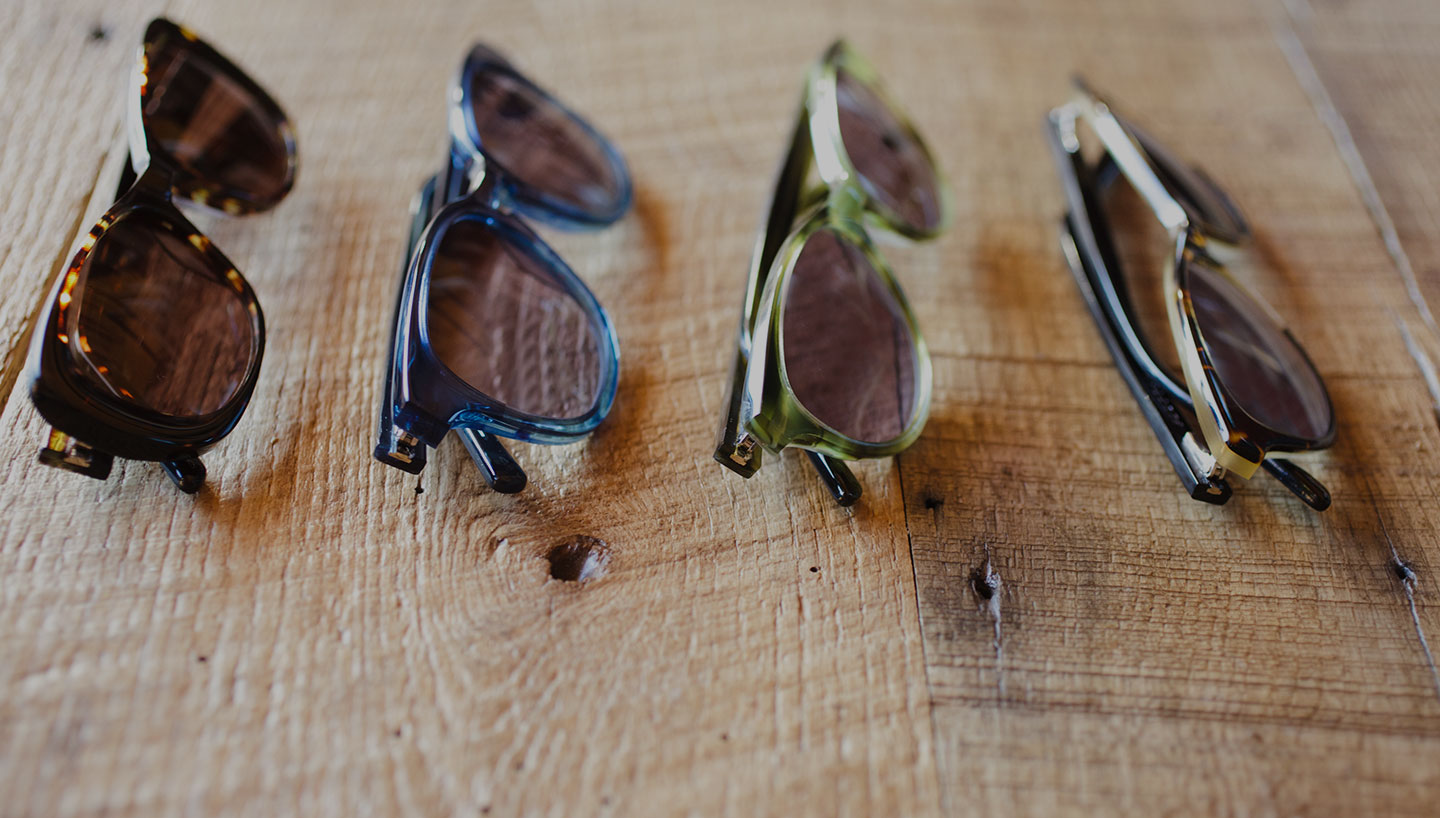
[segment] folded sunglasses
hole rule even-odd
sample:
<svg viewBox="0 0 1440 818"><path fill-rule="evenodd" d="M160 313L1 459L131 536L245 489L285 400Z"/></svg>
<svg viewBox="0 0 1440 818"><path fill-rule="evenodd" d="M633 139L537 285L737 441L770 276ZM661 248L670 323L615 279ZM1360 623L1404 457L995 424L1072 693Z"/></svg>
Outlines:
<svg viewBox="0 0 1440 818"><path fill-rule="evenodd" d="M198 492L206 474L199 455L228 434L244 412L256 383L264 345L264 323L255 294L231 262L176 209L175 195L230 214L254 213L275 206L293 187L296 169L296 142L286 116L267 93L229 61L185 29L161 18L148 25L130 85L127 134L129 157L114 204L80 242L79 249L58 278L33 329L26 376L35 407L52 428L39 462L105 480L115 457L158 462L182 492Z"/></svg>
<svg viewBox="0 0 1440 818"><path fill-rule="evenodd" d="M917 440L928 415L931 387L931 363L916 320L896 278L870 238L870 228L901 239L920 240L936 237L951 219L949 191L922 139L883 89L875 69L844 42L836 42L809 72L792 140L776 182L770 209L752 258L733 368L729 401L714 459L748 479L760 469L763 449L777 453L789 446L803 449L838 504L848 507L861 497L862 487L843 461L896 455ZM821 183L807 187L814 170Z"/></svg>
<svg viewBox="0 0 1440 818"><path fill-rule="evenodd" d="M1062 228L1062 248L1086 302L1121 373L1185 487L1194 499L1223 505L1233 494L1227 475L1249 478L1262 467L1316 511L1332 503L1327 488L1302 468L1273 454L1323 448L1332 444L1337 427L1330 397L1314 365L1274 310L1247 288L1234 269L1256 266L1250 228L1231 198L1201 170L1185 163L1077 79L1073 100L1049 113L1047 131L1069 206ZM1125 179L1164 230L1162 283L1173 348L1178 354L1179 372L1155 353L1161 340L1147 338L1122 267L1114 182ZM1080 122L1099 144L1098 158L1091 162L1082 151Z"/></svg>
<svg viewBox="0 0 1440 818"><path fill-rule="evenodd" d="M443 172L427 181L412 205L410 236L394 319L374 457L382 462L417 475L425 466L428 447L437 447L448 432L455 429L492 490L514 494L526 486L527 476L499 440L505 438L548 444L571 443L590 433L612 407L618 380L618 346L612 325L592 293L557 254L519 217L527 217L567 230L595 228L616 222L631 205L631 180L619 152L593 128L488 47L476 45L465 60L449 96L450 148Z"/></svg>

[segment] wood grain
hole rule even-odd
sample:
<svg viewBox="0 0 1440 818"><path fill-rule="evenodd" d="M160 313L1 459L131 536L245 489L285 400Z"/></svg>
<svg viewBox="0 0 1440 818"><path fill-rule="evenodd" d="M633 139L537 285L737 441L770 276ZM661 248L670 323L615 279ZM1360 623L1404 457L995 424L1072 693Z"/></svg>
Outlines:
<svg viewBox="0 0 1440 818"><path fill-rule="evenodd" d="M20 0L0 10L0 162L11 193L0 205L0 329L5 339L0 484L0 815L701 815L1430 814L1440 793L1440 686L1419 634L1440 640L1436 501L1440 428L1402 325L1423 345L1425 322L1287 43L1297 40L1347 123L1367 98L1341 89L1355 71L1394 72L1429 111L1440 97L1419 78L1423 60L1333 60L1431 14L1422 6L1316 7L1312 24L1272 2L1066 4L1049 0L881 4L403 3ZM35 465L42 425L17 381L29 319L95 199L103 208L122 77L146 19L159 10L185 22L250 70L297 122L302 165L296 190L274 213L202 224L257 289L269 326L265 365L247 418L207 459L211 482L198 497L179 497L153 465L124 463L103 485ZM587 443L566 447L516 446L532 485L515 498L488 493L458 444L441 447L419 483L368 458L409 199L443 154L445 84L473 39L487 40L593 120L624 149L637 183L636 211L613 230L553 238L610 312L620 334L623 382L614 414ZM927 135L957 189L957 227L932 246L884 249L907 287L936 360L932 424L904 457L860 466L867 496L852 512L837 509L797 456L777 458L748 482L710 462L746 262L807 64L840 32L876 62ZM1039 125L1077 69L1163 140L1207 167L1249 212L1270 265L1252 282L1290 321L1329 383L1343 427L1336 448L1307 462L1337 498L1318 516L1260 477L1218 510L1188 500L1113 368L1057 251L1060 198ZM1411 205L1440 153L1399 129L1400 101L1355 135L1374 175L1425 286L1440 228ZM584 584L552 578L547 554L586 537L605 542L608 561Z"/></svg>
<svg viewBox="0 0 1440 818"><path fill-rule="evenodd" d="M1270 9L1245 3L1216 3L1199 16L1154 13L1147 3L1074 13L1052 28L1011 29L976 15L953 36L978 65L999 65L1006 54L1028 54L1027 67L996 83L977 81L944 107L985 113L984 118L954 121L957 177L974 181L949 257L970 260L918 296L951 320L923 314L926 325L952 328L934 347L958 351L937 377L936 418L902 464L946 809L1049 814L1430 814L1439 774L1440 687L1419 641L1406 591L1395 575L1393 547L1420 578L1415 598L1420 624L1433 635L1440 626L1429 578L1434 552L1437 432L1424 384L1396 326L1417 316L1327 131L1278 46ZM1291 323L1325 374L1344 426L1336 448L1309 461L1338 498L1327 514L1312 515L1264 476L1240 488L1230 505L1217 509L1188 501L1135 408L1063 270L1054 231L1059 202L1034 115L1062 92L1055 80L1076 67L1173 148L1201 162L1249 210L1271 269L1254 283ZM981 601L971 581L988 563L1003 583L997 602Z"/></svg>

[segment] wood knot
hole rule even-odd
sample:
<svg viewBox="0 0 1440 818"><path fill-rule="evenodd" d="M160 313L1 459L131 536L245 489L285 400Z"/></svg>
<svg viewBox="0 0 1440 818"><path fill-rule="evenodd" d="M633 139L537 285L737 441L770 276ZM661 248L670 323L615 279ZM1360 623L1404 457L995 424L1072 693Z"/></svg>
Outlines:
<svg viewBox="0 0 1440 818"><path fill-rule="evenodd" d="M982 601L991 600L1001 588L1001 580L999 574L993 571L989 563L982 568L978 568L971 574L971 585L973 590Z"/></svg>
<svg viewBox="0 0 1440 818"><path fill-rule="evenodd" d="M1416 580L1416 576L1409 564L1398 558L1396 558L1391 561L1391 566L1396 578L1403 582L1414 584Z"/></svg>
<svg viewBox="0 0 1440 818"><path fill-rule="evenodd" d="M566 542L555 546L545 555L550 565L550 575L555 579L572 582L583 582L600 577L607 571L610 555L610 549L607 543L597 538L585 535L578 535Z"/></svg>

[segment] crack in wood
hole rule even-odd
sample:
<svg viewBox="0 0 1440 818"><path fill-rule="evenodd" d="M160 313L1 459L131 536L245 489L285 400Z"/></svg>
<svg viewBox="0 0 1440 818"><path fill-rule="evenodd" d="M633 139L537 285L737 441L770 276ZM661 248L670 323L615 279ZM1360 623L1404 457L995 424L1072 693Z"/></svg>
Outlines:
<svg viewBox="0 0 1440 818"><path fill-rule="evenodd" d="M1419 642L1425 657L1438 700L1440 698L1440 672L1419 617L1415 594L1417 575L1408 563L1402 559L1377 508L1376 515L1382 533L1391 552L1391 568L1400 583L1407 600L1410 616Z"/></svg>
<svg viewBox="0 0 1440 818"><path fill-rule="evenodd" d="M1397 271L1401 277L1408 297L1419 313L1432 338L1440 338L1440 329L1419 286L1415 271L1392 219L1345 118L1338 109L1294 28L1278 15L1270 15L1276 41L1300 84L1312 103L1317 115L1328 130L1353 181L1356 185ZM1285 4L1287 14L1294 18L1295 11Z"/></svg>
<svg viewBox="0 0 1440 818"><path fill-rule="evenodd" d="M1001 607L1001 594L1003 582L999 574L993 567L990 545L986 542L983 546L985 553L985 562L982 568L976 570L971 579L971 585L982 607L988 612L993 624L993 645L996 664L996 681L998 697L1002 700L1006 697Z"/></svg>
<svg viewBox="0 0 1440 818"><path fill-rule="evenodd" d="M1407 323L1399 315L1391 315L1401 334L1408 352L1420 371L1431 397L1433 415L1438 428L1440 428L1440 378L1437 374L1436 368L1430 357L1419 344L1410 331Z"/></svg>

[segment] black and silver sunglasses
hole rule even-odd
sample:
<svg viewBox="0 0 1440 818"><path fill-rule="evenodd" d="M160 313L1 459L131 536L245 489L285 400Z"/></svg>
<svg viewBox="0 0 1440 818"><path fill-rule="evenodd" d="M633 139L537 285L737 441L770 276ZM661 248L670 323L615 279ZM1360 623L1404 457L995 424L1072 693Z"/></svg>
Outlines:
<svg viewBox="0 0 1440 818"><path fill-rule="evenodd" d="M174 195L231 214L253 213L275 206L293 187L296 169L296 144L286 116L267 93L229 61L185 29L161 18L149 23L130 84L127 114L129 159L115 202L86 236L53 287L32 333L27 373L33 403L52 428L39 462L105 480L115 457L156 461L183 492L197 492L206 477L199 455L228 434L244 412L258 376L264 342L264 324L255 294L231 262L176 209Z"/></svg>
<svg viewBox="0 0 1440 818"><path fill-rule="evenodd" d="M519 217L524 216L564 229L596 228L616 222L631 205L631 181L619 152L591 126L520 73L498 53L478 44L468 55L450 92L450 147L443 172L427 181L412 206L410 235L394 319L374 458L415 475L425 467L428 447L437 447L448 432L455 429L491 488L506 494L522 490L528 479L498 438L553 444L574 442L592 431L610 411L618 384L618 345L610 321L592 293L561 258Z"/></svg>
<svg viewBox="0 0 1440 818"><path fill-rule="evenodd" d="M1105 101L1078 80L1072 101L1049 112L1047 131L1069 205L1061 234L1064 253L1113 359L1192 498L1221 505L1231 497L1230 474L1249 479L1261 466L1312 508L1324 511L1332 501L1325 487L1302 468L1272 454L1323 448L1334 442L1336 424L1330 397L1314 365L1274 311L1242 283L1233 270L1254 262L1250 228L1234 203L1204 172L1180 160L1148 134L1114 112ZM1158 339L1147 338L1121 264L1114 181L1124 178L1165 229L1163 282L1167 314L1180 371L1156 354ZM1083 122L1101 145L1098 160L1086 160L1077 124Z"/></svg>

